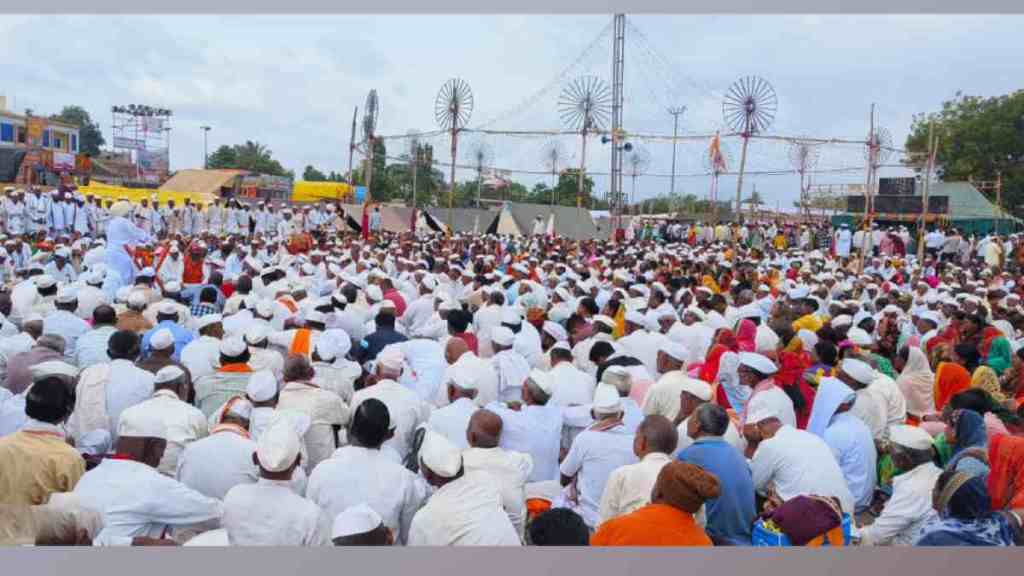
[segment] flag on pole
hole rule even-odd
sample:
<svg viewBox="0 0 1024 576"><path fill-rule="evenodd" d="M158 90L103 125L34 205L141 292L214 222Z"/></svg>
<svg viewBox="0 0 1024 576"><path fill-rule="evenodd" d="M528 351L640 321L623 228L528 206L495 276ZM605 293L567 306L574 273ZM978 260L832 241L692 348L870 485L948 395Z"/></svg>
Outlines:
<svg viewBox="0 0 1024 576"><path fill-rule="evenodd" d="M717 131L710 144L709 154L714 172L722 173L727 171L726 161L720 147L720 136Z"/></svg>

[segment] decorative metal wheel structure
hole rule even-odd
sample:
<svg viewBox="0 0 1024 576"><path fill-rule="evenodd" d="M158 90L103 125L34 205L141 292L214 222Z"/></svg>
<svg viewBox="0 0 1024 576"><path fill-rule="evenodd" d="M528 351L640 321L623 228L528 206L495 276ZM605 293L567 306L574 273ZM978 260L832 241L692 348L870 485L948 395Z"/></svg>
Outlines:
<svg viewBox="0 0 1024 576"><path fill-rule="evenodd" d="M637 177L646 172L650 164L651 158L649 153L646 149L638 145L634 145L631 152L626 156L626 161L632 181L632 188L630 202L631 207L636 201L636 192Z"/></svg>
<svg viewBox="0 0 1024 576"><path fill-rule="evenodd" d="M558 174L565 156L565 151L560 141L556 139L552 139L545 144L541 151L540 157L543 165L549 170L552 176L551 197L551 206L558 204L557 194Z"/></svg>
<svg viewBox="0 0 1024 576"><path fill-rule="evenodd" d="M586 141L589 133L603 130L610 120L612 104L612 92L607 83L595 76L580 76L563 87L558 103L559 113L563 123L568 129L579 132L581 137L581 152L578 176L577 197L577 222L580 216L586 161Z"/></svg>
<svg viewBox="0 0 1024 576"><path fill-rule="evenodd" d="M468 148L466 156L469 162L477 172L476 206L479 208L481 204L481 193L483 178L482 179L483 170L489 165L493 158L492 150L486 140L479 138L472 142Z"/></svg>
<svg viewBox="0 0 1024 576"><path fill-rule="evenodd" d="M778 101L775 91L767 81L757 76L746 76L733 83L725 95L723 103L723 118L727 126L743 137L743 141L737 185L736 209L737 217L742 213L742 186L745 169L746 155L750 137L765 132L774 121L778 105Z"/></svg>
<svg viewBox="0 0 1024 576"><path fill-rule="evenodd" d="M474 103L472 91L468 83L460 78L452 78L443 84L439 91L435 100L435 119L439 127L450 132L451 152L449 201L449 233L453 232L453 202L455 186L455 169L457 161L457 152L458 134L468 123L472 115Z"/></svg>
<svg viewBox="0 0 1024 576"><path fill-rule="evenodd" d="M809 198L809 182L806 177L808 173L816 166L820 157L820 149L819 145L803 140L791 141L789 148L789 158L793 168L797 171L800 176L800 203L806 217L810 215Z"/></svg>
<svg viewBox="0 0 1024 576"><path fill-rule="evenodd" d="M379 100L375 89L371 89L367 96L364 108L364 115L362 121L363 134L367 147L367 166L364 179L366 183L366 194L364 199L364 203L370 203L372 199L372 182L373 170L374 148L375 141L374 137L379 115Z"/></svg>

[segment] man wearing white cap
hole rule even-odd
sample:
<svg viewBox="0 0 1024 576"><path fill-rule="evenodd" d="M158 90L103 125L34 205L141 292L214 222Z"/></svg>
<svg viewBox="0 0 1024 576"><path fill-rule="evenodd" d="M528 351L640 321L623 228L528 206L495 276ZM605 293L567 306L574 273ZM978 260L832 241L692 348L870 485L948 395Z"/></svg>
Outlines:
<svg viewBox="0 0 1024 576"><path fill-rule="evenodd" d="M572 353L566 342L558 342L549 351L550 362L552 366L548 374L553 384L554 391L551 400L556 405L565 407L592 403L595 386L594 377L580 370L574 365Z"/></svg>
<svg viewBox="0 0 1024 576"><path fill-rule="evenodd" d="M883 440L887 433L887 406L886 401L880 390L871 384L877 379L877 373L866 360L850 356L840 362L837 378L854 390L857 397L850 413L863 421L870 429L873 437L877 440Z"/></svg>
<svg viewBox="0 0 1024 576"><path fill-rule="evenodd" d="M173 536L173 528L193 525L221 518L223 507L220 501L206 496L156 471L166 446L167 429L161 418L136 419L130 426L122 426L115 450L115 457L103 459L99 465L85 474L76 486L74 492L82 506L100 513L104 520L104 528L93 541L93 545L138 545Z"/></svg>
<svg viewBox="0 0 1024 576"><path fill-rule="evenodd" d="M63 337L66 343L64 354L69 362L74 362L77 350L77 342L80 337L90 331L91 326L75 314L78 304L76 292L74 288L67 286L59 289L55 302L55 310L44 316L43 334L55 334Z"/></svg>
<svg viewBox="0 0 1024 576"><path fill-rule="evenodd" d="M213 374L219 366L220 344L223 337L223 317L217 313L200 317L196 320L199 337L188 343L181 351L181 361L189 370L194 382L205 376Z"/></svg>
<svg viewBox="0 0 1024 576"><path fill-rule="evenodd" d="M507 326L499 326L492 331L491 340L495 354L491 361L491 365L498 377L499 384L498 391L498 400L504 402L520 400L523 382L530 372L530 366L527 360L514 349L515 335Z"/></svg>
<svg viewBox="0 0 1024 576"><path fill-rule="evenodd" d="M204 495L222 500L230 489L239 484L255 483L259 477L258 468L251 457L256 450L256 444L252 439L249 429L253 404L243 396L231 399L220 409L215 417L209 436L187 444L177 459L176 479Z"/></svg>
<svg viewBox="0 0 1024 576"><path fill-rule="evenodd" d="M560 499L555 506L571 508L581 514L585 523L595 529L600 521L599 509L600 501L609 477L614 470L622 466L636 462L637 458L633 450L634 434L623 425L623 409L619 393L614 387L607 384L601 384L596 388L592 410L595 423L575 437L567 454L560 466L561 483L564 488Z"/></svg>
<svg viewBox="0 0 1024 576"><path fill-rule="evenodd" d="M105 271L101 269L94 269L83 275L85 283L79 287L77 292L78 306L76 313L79 317L87 321L92 319L93 312L97 306L111 303L111 299L107 297L107 294L101 289L106 276Z"/></svg>
<svg viewBox="0 0 1024 576"><path fill-rule="evenodd" d="M487 303L475 313L473 319L474 333L478 335L481 357L489 357L493 352L491 337L493 330L501 325L503 313L502 309L505 299L504 293L497 289L487 292Z"/></svg>
<svg viewBox="0 0 1024 576"><path fill-rule="evenodd" d="M689 378L683 371L689 352L682 343L666 338L657 349L657 371L661 376L647 391L643 400L642 410L645 415L659 414L674 421L678 412L680 395L684 384Z"/></svg>
<svg viewBox="0 0 1024 576"><path fill-rule="evenodd" d="M44 268L44 273L54 278L58 283L65 284L70 284L75 282L78 277L74 267L71 262L71 250L66 246L60 246L54 251L53 258Z"/></svg>
<svg viewBox="0 0 1024 576"><path fill-rule="evenodd" d="M466 432L468 428L470 419L479 408L475 400L478 394L477 385L478 375L473 373L467 365L456 365L446 371L446 387L449 403L444 407L434 410L428 420L427 424L430 429L442 435L460 449L465 449L469 447Z"/></svg>
<svg viewBox="0 0 1024 576"><path fill-rule="evenodd" d="M639 311L628 311L625 316L625 335L615 343L629 355L640 359L650 374L658 374L657 359L659 348L667 339L663 334L656 332L650 332L645 329L647 320Z"/></svg>
<svg viewBox="0 0 1024 576"><path fill-rule="evenodd" d="M351 407L354 411L367 398L375 398L381 401L387 406L391 421L395 427L394 437L388 441L388 446L392 448L404 459L411 452L415 429L428 420L430 413L430 406L422 401L416 393L398 382L404 372L405 358L399 346L388 346L377 356L374 373L368 376L365 387L353 394Z"/></svg>
<svg viewBox="0 0 1024 576"><path fill-rule="evenodd" d="M115 289L123 285L133 285L135 278L135 266L126 248L134 250L137 245L153 241L152 236L127 218L131 210L131 204L124 201L119 201L112 206L111 211L112 218L107 225L106 236L106 265L119 276Z"/></svg>
<svg viewBox="0 0 1024 576"><path fill-rule="evenodd" d="M843 513L854 514L854 501L841 470L829 446L818 436L784 423L780 420L781 411L762 393L752 397L747 407L748 412L743 432L748 442L748 453L753 452L750 466L755 490L769 499L768 506L777 506L796 496L808 495L838 498Z"/></svg>
<svg viewBox="0 0 1024 576"><path fill-rule="evenodd" d="M383 523L381 516L366 504L359 504L346 509L334 518L331 535L334 546L393 546L395 541L394 532Z"/></svg>
<svg viewBox="0 0 1024 576"><path fill-rule="evenodd" d="M308 461L302 465L308 474L316 465L328 458L335 449L343 444L341 429L348 424L350 416L349 408L336 393L321 388L312 382L315 376L315 372L307 358L293 354L285 361L284 374L285 387L281 390L277 410L289 410L302 413L309 417L311 424L304 438L308 453Z"/></svg>
<svg viewBox="0 0 1024 576"><path fill-rule="evenodd" d="M351 348L351 339L343 330L331 329L325 331L314 348L312 359L312 365L316 374L312 382L326 390L334 392L346 402L350 402L354 391L354 383L362 375L362 367L357 363L346 358ZM267 350L265 352L274 354L280 359L280 354L275 351Z"/></svg>
<svg viewBox="0 0 1024 576"><path fill-rule="evenodd" d="M144 355L148 355L150 350L150 340L157 331L166 330L170 332L173 339L174 351L171 358L176 361L180 360L182 351L195 337L179 323L183 321L178 315L178 305L172 301L166 300L159 303L157 310L156 324L143 335L142 348Z"/></svg>
<svg viewBox="0 0 1024 576"><path fill-rule="evenodd" d="M208 417L233 396L244 394L252 369L248 363L251 356L247 346L241 337L231 337L219 342L219 366L214 373L205 375L194 380L196 406Z"/></svg>
<svg viewBox="0 0 1024 576"><path fill-rule="evenodd" d="M527 481L532 483L557 481L559 475L558 466L562 441L563 419L562 409L551 401L555 384L550 374L535 370L530 372L523 385L520 401L511 403L494 402L486 406L487 410L496 414L502 419L502 431L499 445L506 450L530 454L534 464Z"/></svg>
<svg viewBox="0 0 1024 576"><path fill-rule="evenodd" d="M224 498L222 525L227 533L229 542L234 546L318 546L329 545L330 519L315 503L296 494L291 487L291 480L295 471L300 465L301 440L290 422L283 418L271 425L259 439L253 461L259 468L260 479L254 484L240 484L231 489Z"/></svg>
<svg viewBox="0 0 1024 576"><path fill-rule="evenodd" d="M189 376L178 366L169 366L160 370L154 377L154 393L152 398L125 410L121 414L119 424L118 435L123 437L126 428L147 426L146 421L158 421L165 429L166 448L157 469L161 473L173 477L177 467L178 456L187 444L208 435L208 422L202 412L183 400L189 397Z"/></svg>
<svg viewBox="0 0 1024 576"><path fill-rule="evenodd" d="M362 402L354 412L349 431L349 445L339 448L326 460L317 466L310 477L306 495L331 517L355 505L366 504L382 517L384 525L394 532L395 538L402 545L406 542L413 516L427 498L427 484L401 464L397 455L384 444L395 432L387 407L379 399L371 398Z"/></svg>
<svg viewBox="0 0 1024 576"><path fill-rule="evenodd" d="M0 505L44 505L51 493L71 491L86 469L80 454L66 441L63 425L74 407L73 390L78 371L72 366L62 361L50 361L37 364L31 367L32 384L24 394L24 421L18 432L0 438Z"/></svg>
<svg viewBox="0 0 1024 576"><path fill-rule="evenodd" d="M932 504L935 484L942 472L933 462L934 458L932 437L921 428L904 425L890 427L891 454L894 466L902 473L893 478L892 495L875 521L869 526L860 530L860 545L912 545L921 527L935 520L937 515Z"/></svg>
<svg viewBox="0 0 1024 576"><path fill-rule="evenodd" d="M666 376L676 379L682 379L679 385L680 389L679 406L674 422L677 427L679 441L675 454L678 454L693 444L694 439L690 434L690 430L696 430L690 423L696 411L702 405L713 401L713 392L711 387L708 383L688 377L679 371ZM721 438L742 453L746 450L746 444L735 424L730 421Z"/></svg>
<svg viewBox="0 0 1024 576"><path fill-rule="evenodd" d="M495 478L486 472L464 470L462 455L458 449L439 434L428 430L419 453L419 462L422 475L435 490L425 506L418 511L412 521L408 542L409 546L521 546L520 538L501 505L501 495Z"/></svg>

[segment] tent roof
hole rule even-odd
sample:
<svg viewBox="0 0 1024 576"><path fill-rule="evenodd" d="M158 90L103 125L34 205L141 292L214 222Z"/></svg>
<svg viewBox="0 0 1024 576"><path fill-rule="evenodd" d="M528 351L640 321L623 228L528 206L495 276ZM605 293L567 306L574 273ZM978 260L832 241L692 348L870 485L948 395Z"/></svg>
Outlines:
<svg viewBox="0 0 1024 576"><path fill-rule="evenodd" d="M181 192L194 192L212 194L219 197L221 188L229 185L235 178L247 172L239 170L215 170L186 169L180 170L160 187L161 190L171 190Z"/></svg>
<svg viewBox="0 0 1024 576"><path fill-rule="evenodd" d="M454 233L468 233L473 231L475 226L482 235L500 213L499 211L482 209L463 208L461 209L453 209L452 213ZM449 221L449 211L445 208L433 207L425 209L427 213L442 225L447 226Z"/></svg>
<svg viewBox="0 0 1024 576"><path fill-rule="evenodd" d="M949 217L954 220L963 219L997 219L1019 220L1003 209L999 209L972 184L968 182L938 182L932 184L929 191L929 196L947 196L949 200Z"/></svg>
<svg viewBox="0 0 1024 576"><path fill-rule="evenodd" d="M550 214L554 213L554 230L557 235L577 240L598 238L599 233L589 211L573 207L539 204L509 203L504 206L517 226L519 234L524 235L532 234L535 218L540 216L546 225Z"/></svg>

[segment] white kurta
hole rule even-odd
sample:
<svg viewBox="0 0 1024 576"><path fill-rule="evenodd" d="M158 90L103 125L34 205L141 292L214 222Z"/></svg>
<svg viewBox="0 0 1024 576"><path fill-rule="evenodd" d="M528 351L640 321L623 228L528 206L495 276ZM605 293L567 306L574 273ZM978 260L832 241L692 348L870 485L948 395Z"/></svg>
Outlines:
<svg viewBox="0 0 1024 576"><path fill-rule="evenodd" d="M80 369L84 369L93 366L97 364L109 362L109 358L107 353L109 340L112 334L117 331L115 326L103 326L94 329L81 336L77 343L76 364Z"/></svg>
<svg viewBox="0 0 1024 576"><path fill-rule="evenodd" d="M64 356L70 364L75 361L78 339L91 330L90 325L74 314L65 310L56 310L45 316L43 324L43 334L49 334L63 336L65 343Z"/></svg>
<svg viewBox="0 0 1024 576"><path fill-rule="evenodd" d="M536 405L522 406L518 411L512 410L503 404L495 403L490 404L485 407L502 418L503 426L499 446L506 450L530 454L534 464L528 482L555 481L559 479L559 460L563 420L561 408L550 403L546 405Z"/></svg>
<svg viewBox="0 0 1024 576"><path fill-rule="evenodd" d="M132 537L160 538L173 526L186 526L220 518L223 511L221 501L203 495L143 464L129 460L105 459L95 468L89 471L80 479L73 492L78 498L82 506L100 512L104 527L94 540L94 545L130 545Z"/></svg>
<svg viewBox="0 0 1024 576"><path fill-rule="evenodd" d="M554 383L554 390L549 401L562 407L588 404L592 402L596 385L593 377L581 371L570 362L563 361L550 370L550 375Z"/></svg>
<svg viewBox="0 0 1024 576"><path fill-rule="evenodd" d="M339 449L328 459L319 464L309 478L306 495L332 518L351 506L362 503L369 505L380 515L385 525L393 530L397 541L404 544L407 540L412 519L427 498L428 491L426 483L388 455L380 451L356 446L346 446Z"/></svg>
<svg viewBox="0 0 1024 576"><path fill-rule="evenodd" d="M568 453L560 466L561 476L575 477L574 482L563 490L564 504L580 513L585 523L592 528L599 524L599 506L608 479L614 470L622 466L638 462L633 450L634 435L620 425L609 430L600 432L588 429L576 436Z"/></svg>
<svg viewBox="0 0 1024 576"><path fill-rule="evenodd" d="M254 484L242 484L231 489L224 498L222 525L228 535L229 542L234 546L330 546L330 531L331 521L315 503L296 494L288 481L275 481L262 478Z"/></svg>
<svg viewBox="0 0 1024 576"><path fill-rule="evenodd" d="M839 500L843 511L852 514L854 510L854 501L841 470L831 450L824 440L808 432L784 424L773 437L759 444L751 462L751 468L755 491L767 495L772 488L783 502L799 495L812 495L835 497Z"/></svg>
<svg viewBox="0 0 1024 576"><path fill-rule="evenodd" d="M532 458L526 454L508 451L497 448L471 448L463 451L463 463L467 474L476 471L485 472L498 480L502 499L502 506L519 535L523 534L527 517L525 488L525 484L532 470L533 465Z"/></svg>
<svg viewBox="0 0 1024 576"><path fill-rule="evenodd" d="M243 430L228 426L221 426L212 428L210 436L188 444L178 457L176 475L178 481L207 496L222 500L231 488L237 485L255 483L259 477L259 471L252 457L257 448L256 444L248 435L242 434Z"/></svg>
<svg viewBox="0 0 1024 576"><path fill-rule="evenodd" d="M430 406L423 402L416 393L392 380L383 380L374 385L360 390L354 393L351 408L354 412L365 399L375 398L387 405L392 425L396 427L394 437L384 445L393 448L404 460L411 449L414 431L419 425L424 423L428 420L430 413Z"/></svg>
<svg viewBox="0 0 1024 576"><path fill-rule="evenodd" d="M614 470L609 477L600 502L598 525L611 519L634 511L650 503L651 493L661 469L674 459L666 453L648 453L639 462L622 466Z"/></svg>
<svg viewBox="0 0 1024 576"><path fill-rule="evenodd" d="M162 421L166 429L167 444L162 458L158 466L158 472L173 477L176 473L178 456L187 444L208 435L208 421L201 411L178 398L177 394L172 391L164 389L155 391L153 397L127 409L121 415L119 427L122 427L129 423ZM118 437L122 433L119 428ZM112 386L118 386L115 381Z"/></svg>
<svg viewBox="0 0 1024 576"><path fill-rule="evenodd" d="M220 355L219 348L221 340L204 335L188 343L181 351L181 362L190 372L193 382L202 377L214 374L220 364L219 359Z"/></svg>
<svg viewBox="0 0 1024 576"><path fill-rule="evenodd" d="M932 504L932 497L935 484L942 471L930 461L893 478L893 495L886 503L880 515L873 524L860 530L861 545L912 545L921 527L936 519L937 515Z"/></svg>
<svg viewBox="0 0 1024 576"><path fill-rule="evenodd" d="M330 457L336 448L334 426L345 427L350 420L350 410L337 394L304 382L290 382L281 390L277 409L282 410L291 410L305 414L310 418L311 424L304 437L309 456L308 461L303 463L303 468L309 473L322 461ZM338 433L344 435L343 430Z"/></svg>
<svg viewBox="0 0 1024 576"><path fill-rule="evenodd" d="M496 479L486 473L477 471L466 473L461 477L439 488L430 498L427 503L415 516L411 524L408 544L412 546L520 546L521 541L501 504L501 497Z"/></svg>
<svg viewBox="0 0 1024 576"><path fill-rule="evenodd" d="M467 398L460 398L452 403L433 411L428 421L428 427L434 431L444 436L457 447L461 449L468 449L467 431L469 422L472 416L479 408L474 401Z"/></svg>

